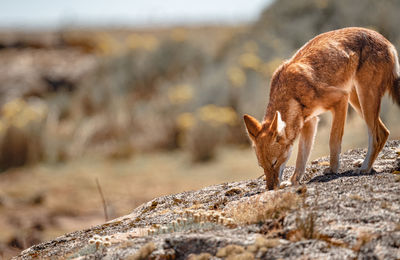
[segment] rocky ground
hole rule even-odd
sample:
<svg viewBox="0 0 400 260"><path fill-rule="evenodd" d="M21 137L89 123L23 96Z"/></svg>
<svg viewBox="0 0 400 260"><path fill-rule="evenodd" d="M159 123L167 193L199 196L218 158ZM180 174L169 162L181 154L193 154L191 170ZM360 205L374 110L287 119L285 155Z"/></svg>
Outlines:
<svg viewBox="0 0 400 260"><path fill-rule="evenodd" d="M132 213L104 224L65 235L51 241L36 245L23 251L17 258L26 259L42 258L93 259L188 259L251 259L255 258L268 259L399 259L400 251L400 141L389 141L375 163L375 171L370 174L356 174L351 170L358 166L366 153L365 149L350 150L342 155L342 167L339 174L324 175L323 171L328 165L328 157L312 161L302 182L304 186L287 188L277 191L265 191L265 180L259 179L217 185L198 190L157 198L136 208ZM285 172L285 180L293 172L293 168L287 168Z"/></svg>

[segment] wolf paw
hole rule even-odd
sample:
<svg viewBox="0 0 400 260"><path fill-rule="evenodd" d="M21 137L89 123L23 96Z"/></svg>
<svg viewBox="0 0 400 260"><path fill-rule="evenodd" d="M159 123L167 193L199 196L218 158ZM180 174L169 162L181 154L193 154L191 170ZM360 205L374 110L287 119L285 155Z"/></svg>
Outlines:
<svg viewBox="0 0 400 260"><path fill-rule="evenodd" d="M280 189L281 189L292 186L293 185L291 181L289 180L285 181L284 181L280 183Z"/></svg>
<svg viewBox="0 0 400 260"><path fill-rule="evenodd" d="M359 168L357 169L356 169L353 171L357 174L368 174L372 172L373 171L372 167L371 169Z"/></svg>
<svg viewBox="0 0 400 260"><path fill-rule="evenodd" d="M333 170L329 167L325 169L324 168L323 174L326 175L337 174L338 171L337 170Z"/></svg>

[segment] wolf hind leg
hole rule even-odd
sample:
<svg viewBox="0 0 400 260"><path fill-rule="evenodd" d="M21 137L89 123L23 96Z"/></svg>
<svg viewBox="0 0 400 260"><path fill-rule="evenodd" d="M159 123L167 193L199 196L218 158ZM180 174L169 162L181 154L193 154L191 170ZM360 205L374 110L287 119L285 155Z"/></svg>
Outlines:
<svg viewBox="0 0 400 260"><path fill-rule="evenodd" d="M382 84L371 82L359 81L356 85L362 112L362 115L366 123L368 130L368 151L366 156L361 166L357 171L359 173L367 173L371 172L373 164L377 157L379 153L383 148L389 136L389 132L381 120L379 114L380 113L381 99L384 93L384 91L379 91L382 88ZM368 90L372 89L370 88L377 89L379 92L375 93ZM365 84L363 88L363 84Z"/></svg>

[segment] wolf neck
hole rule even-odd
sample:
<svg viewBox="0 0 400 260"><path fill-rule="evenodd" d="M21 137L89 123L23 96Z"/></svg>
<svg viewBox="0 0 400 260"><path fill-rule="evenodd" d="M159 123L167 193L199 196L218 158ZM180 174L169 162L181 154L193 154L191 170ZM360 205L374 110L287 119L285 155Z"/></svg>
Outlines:
<svg viewBox="0 0 400 260"><path fill-rule="evenodd" d="M282 120L287 124L284 130L286 138L290 144L294 144L293 143L299 134L304 123L304 120L301 111L298 107L298 103L293 100L289 99L290 100L279 100L279 102L269 102L266 113L264 117L264 122L271 122L276 112L279 111L281 115Z"/></svg>

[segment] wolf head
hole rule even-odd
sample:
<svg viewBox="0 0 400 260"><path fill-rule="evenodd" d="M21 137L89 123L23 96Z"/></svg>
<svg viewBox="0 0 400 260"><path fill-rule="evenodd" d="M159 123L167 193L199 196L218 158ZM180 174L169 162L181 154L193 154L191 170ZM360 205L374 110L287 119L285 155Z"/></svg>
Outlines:
<svg viewBox="0 0 400 260"><path fill-rule="evenodd" d="M264 170L265 176L266 174L267 189L271 190L277 188L278 188L285 164L290 155L292 144L287 140L285 132L286 124L282 119L279 111L277 111L271 121L259 122L254 118L248 115L244 115L244 121L247 129L248 135L253 144L259 164Z"/></svg>

